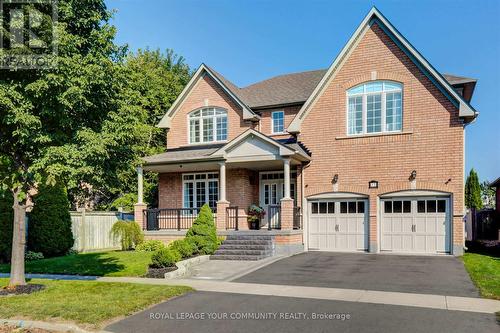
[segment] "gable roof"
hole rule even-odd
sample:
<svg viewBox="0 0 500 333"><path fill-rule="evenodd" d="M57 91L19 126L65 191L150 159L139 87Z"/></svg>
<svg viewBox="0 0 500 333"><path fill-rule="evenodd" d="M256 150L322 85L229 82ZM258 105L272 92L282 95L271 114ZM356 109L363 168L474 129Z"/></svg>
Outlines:
<svg viewBox="0 0 500 333"><path fill-rule="evenodd" d="M207 161L221 161L226 159L226 153L243 142L249 137L253 136L257 137L271 145L278 148L282 156L292 156L301 161L306 161L310 160L311 154L303 144L292 138L276 140L253 129L248 129L229 142L220 144L201 145L187 146L178 148L170 149L166 152L149 156L143 158L144 166L148 166L194 162Z"/></svg>
<svg viewBox="0 0 500 333"><path fill-rule="evenodd" d="M177 98L161 120L157 126L161 128L170 128L170 121L184 100L188 95L190 91L197 81L205 75L209 75L228 95L230 97L242 108L243 115L243 119L248 120L256 120L260 117L252 111L236 92L236 88L232 83L222 78L217 72L217 74L204 64L201 64L179 96Z"/></svg>
<svg viewBox="0 0 500 333"><path fill-rule="evenodd" d="M362 21L340 53L336 58L323 77L290 124L286 131L292 133L296 133L300 132L300 125L317 98L318 98L346 59L348 54L359 40L362 35L372 24L377 23L384 31L406 54L429 79L433 82L450 101L458 107L459 111L459 116L470 122L478 115L477 111L468 103L464 99L450 84L408 41L382 14L376 7L372 8Z"/></svg>

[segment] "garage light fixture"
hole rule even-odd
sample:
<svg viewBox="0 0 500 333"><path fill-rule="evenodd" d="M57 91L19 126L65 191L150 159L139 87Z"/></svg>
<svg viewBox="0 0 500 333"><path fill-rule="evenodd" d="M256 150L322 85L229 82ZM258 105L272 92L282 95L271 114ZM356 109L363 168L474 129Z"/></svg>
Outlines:
<svg viewBox="0 0 500 333"><path fill-rule="evenodd" d="M414 181L416 178L417 174L416 170L413 170L410 175L409 180L410 181Z"/></svg>
<svg viewBox="0 0 500 333"><path fill-rule="evenodd" d="M369 188L378 188L378 181L374 180L370 180L372 181L369 181Z"/></svg>
<svg viewBox="0 0 500 333"><path fill-rule="evenodd" d="M332 184L336 184L338 181L338 174L335 174L332 180Z"/></svg>

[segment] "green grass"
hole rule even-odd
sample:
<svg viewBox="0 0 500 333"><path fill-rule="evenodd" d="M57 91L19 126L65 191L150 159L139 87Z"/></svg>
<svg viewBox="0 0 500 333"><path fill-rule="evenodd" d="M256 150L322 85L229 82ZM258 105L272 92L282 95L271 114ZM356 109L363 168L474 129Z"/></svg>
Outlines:
<svg viewBox="0 0 500 333"><path fill-rule="evenodd" d="M124 283L109 283L101 282L79 281L30 280L30 283L37 283L47 285L45 290L27 295L19 295L0 298L0 318L14 318L36 320L58 320L70 321L95 328L99 328L111 319L128 315L152 305L192 290L188 287L178 286L161 286ZM0 287L8 284L8 279L0 279Z"/></svg>
<svg viewBox="0 0 500 333"><path fill-rule="evenodd" d="M500 300L500 257L498 257L486 254L474 253L466 253L463 257L464 264L473 282L479 289L483 297Z"/></svg>
<svg viewBox="0 0 500 333"><path fill-rule="evenodd" d="M98 276L141 276L146 274L151 257L151 252L119 251L109 251L111 252L85 253L52 258L29 262L26 263L26 273L53 274L89 275ZM0 267L0 272L6 273L10 272L10 265L2 264Z"/></svg>

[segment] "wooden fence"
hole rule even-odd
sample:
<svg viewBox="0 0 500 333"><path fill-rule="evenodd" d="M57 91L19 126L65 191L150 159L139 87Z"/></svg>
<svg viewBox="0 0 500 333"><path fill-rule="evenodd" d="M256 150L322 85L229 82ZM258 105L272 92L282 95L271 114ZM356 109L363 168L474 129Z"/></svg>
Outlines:
<svg viewBox="0 0 500 333"><path fill-rule="evenodd" d="M71 212L72 230L75 242L74 243L73 249L80 252L104 250L109 249L116 249L120 248L120 243L118 239L116 242L110 234L110 230L115 222L121 219L125 220L129 220L133 219L133 214L118 212L99 212L95 211L91 212L81 211Z"/></svg>

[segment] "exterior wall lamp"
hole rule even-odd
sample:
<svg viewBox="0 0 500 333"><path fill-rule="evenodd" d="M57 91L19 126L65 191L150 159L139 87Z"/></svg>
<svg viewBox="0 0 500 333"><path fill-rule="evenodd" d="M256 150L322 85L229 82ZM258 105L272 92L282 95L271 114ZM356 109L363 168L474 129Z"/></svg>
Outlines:
<svg viewBox="0 0 500 333"><path fill-rule="evenodd" d="M413 170L410 175L409 180L410 181L414 181L416 178L417 174L416 170Z"/></svg>

